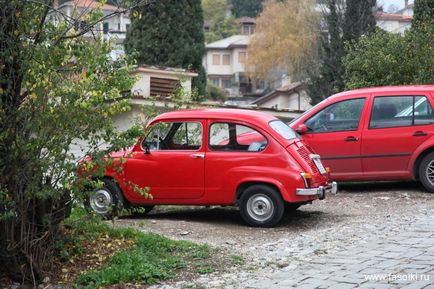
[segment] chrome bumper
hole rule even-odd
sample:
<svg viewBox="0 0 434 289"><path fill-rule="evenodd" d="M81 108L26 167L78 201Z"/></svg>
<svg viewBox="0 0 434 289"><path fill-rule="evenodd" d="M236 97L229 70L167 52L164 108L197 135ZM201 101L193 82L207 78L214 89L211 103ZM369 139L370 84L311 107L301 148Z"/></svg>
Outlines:
<svg viewBox="0 0 434 289"><path fill-rule="evenodd" d="M333 183L326 185L328 186L320 186L316 188L300 189L296 189L296 195L301 196L319 196L320 200L324 198L326 193L329 193L336 194L338 189L338 186L336 182L331 182Z"/></svg>

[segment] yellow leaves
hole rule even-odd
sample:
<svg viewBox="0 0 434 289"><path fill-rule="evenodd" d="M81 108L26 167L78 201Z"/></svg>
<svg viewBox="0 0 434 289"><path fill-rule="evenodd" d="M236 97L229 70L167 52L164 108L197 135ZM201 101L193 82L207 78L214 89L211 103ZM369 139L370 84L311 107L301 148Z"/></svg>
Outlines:
<svg viewBox="0 0 434 289"><path fill-rule="evenodd" d="M256 25L256 33L252 37L249 44L246 66L252 77L266 79L272 69L277 69L286 70L289 75L297 73L303 61L310 56L314 49L318 31L318 14L315 9L315 1L311 0L288 0L283 2L269 1L265 4L263 13L257 18Z"/></svg>
<svg viewBox="0 0 434 289"><path fill-rule="evenodd" d="M17 17L18 19L21 15L21 12L19 11L15 12L16 19Z"/></svg>

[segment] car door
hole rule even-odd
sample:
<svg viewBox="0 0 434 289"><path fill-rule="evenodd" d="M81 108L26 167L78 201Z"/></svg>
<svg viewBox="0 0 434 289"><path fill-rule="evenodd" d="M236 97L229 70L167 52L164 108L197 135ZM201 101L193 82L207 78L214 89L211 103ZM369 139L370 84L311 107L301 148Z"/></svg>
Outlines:
<svg viewBox="0 0 434 289"><path fill-rule="evenodd" d="M362 176L362 165L360 157L360 148L361 144L360 140L362 132L362 118L366 109L366 97L360 96L351 99L347 99L332 103L319 111L305 121L307 132L303 135L303 139L320 155L325 165L331 168L331 177L337 180L341 180L358 178Z"/></svg>
<svg viewBox="0 0 434 289"><path fill-rule="evenodd" d="M236 185L241 179L253 176L257 178L258 171L254 169L259 166L268 166L275 156L269 152L269 144L267 138L259 131L249 124L238 122L221 120L223 121L209 121L208 151L206 157L206 169L205 167L206 180L205 185L208 198L212 197L213 202L232 204L234 200L234 192Z"/></svg>
<svg viewBox="0 0 434 289"><path fill-rule="evenodd" d="M206 122L202 121L193 120L188 121L161 122L152 126L142 144L143 151L135 152L133 156L128 160L127 169L127 178L133 185L136 184L140 187L149 187L151 195L155 199L198 199L204 194L204 180L205 152L203 144L203 129ZM129 192L137 199L142 197L136 193L131 188Z"/></svg>
<svg viewBox="0 0 434 289"><path fill-rule="evenodd" d="M418 93L413 95L406 94L404 95L383 93L374 95L370 107L372 107L362 138L362 143L361 152L363 157L362 161L362 165L364 172L366 178L375 179L394 178L407 178L413 174L408 171L408 164L413 153L417 148L420 145L434 134L434 118L432 106L427 95Z"/></svg>

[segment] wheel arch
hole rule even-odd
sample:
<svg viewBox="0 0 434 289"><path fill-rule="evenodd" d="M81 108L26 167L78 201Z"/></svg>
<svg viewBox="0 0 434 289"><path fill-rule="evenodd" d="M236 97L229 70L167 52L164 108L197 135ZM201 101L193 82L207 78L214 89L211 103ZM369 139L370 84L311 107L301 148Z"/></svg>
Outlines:
<svg viewBox="0 0 434 289"><path fill-rule="evenodd" d="M280 194L283 200L285 199L284 197L284 193L278 185L270 181L260 180L249 180L241 182L236 189L236 193L234 203L237 205L242 195L247 188L252 186L255 185L264 185L274 189Z"/></svg>
<svg viewBox="0 0 434 289"><path fill-rule="evenodd" d="M421 163L425 156L432 152L434 152L434 146L431 146L427 148L420 153L419 154L415 159L413 167L412 166L413 179L417 181L419 180L419 167Z"/></svg>

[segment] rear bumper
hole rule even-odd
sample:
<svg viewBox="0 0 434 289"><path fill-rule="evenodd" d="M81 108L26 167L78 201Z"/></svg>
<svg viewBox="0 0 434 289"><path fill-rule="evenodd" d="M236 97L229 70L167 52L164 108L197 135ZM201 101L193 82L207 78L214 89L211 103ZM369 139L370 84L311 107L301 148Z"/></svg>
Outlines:
<svg viewBox="0 0 434 289"><path fill-rule="evenodd" d="M336 194L338 189L338 186L336 182L332 182L325 186L320 186L316 188L296 189L296 195L301 196L317 196L321 199L325 198L325 194L328 193Z"/></svg>

